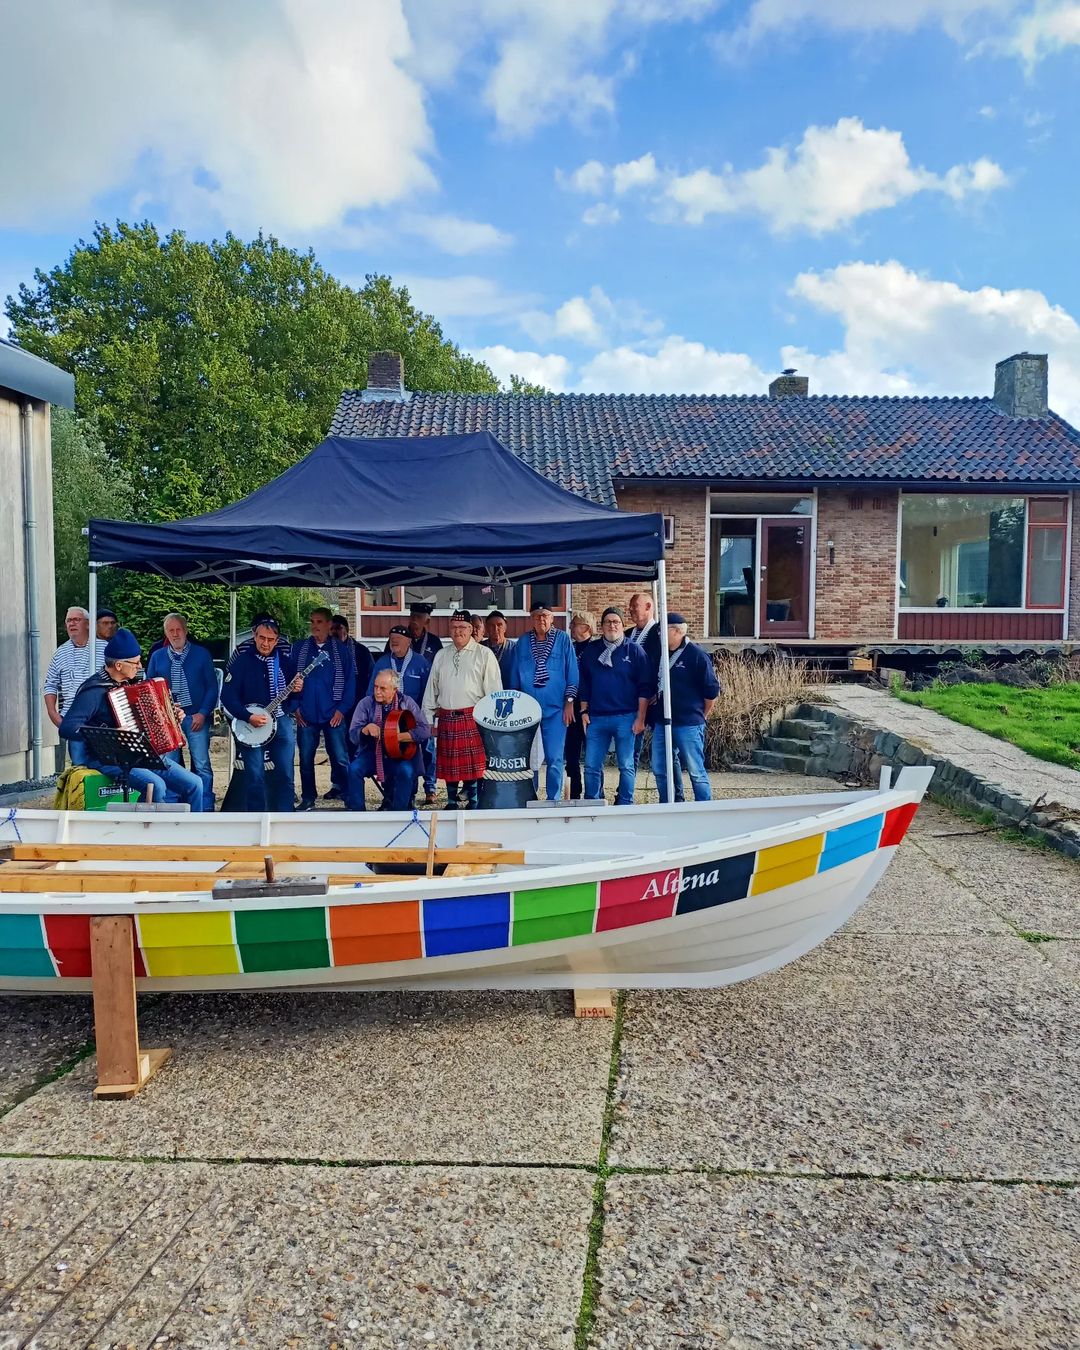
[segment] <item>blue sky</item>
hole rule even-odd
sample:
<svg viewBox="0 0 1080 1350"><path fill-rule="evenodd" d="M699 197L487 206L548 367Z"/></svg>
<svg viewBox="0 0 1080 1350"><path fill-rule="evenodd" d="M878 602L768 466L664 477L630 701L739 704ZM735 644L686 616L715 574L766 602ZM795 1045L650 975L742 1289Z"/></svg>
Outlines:
<svg viewBox="0 0 1080 1350"><path fill-rule="evenodd" d="M202 237L264 229L315 253L342 280L387 271L441 320L448 336L487 359L504 380L512 370L561 390L756 393L785 364L810 375L812 392L987 394L996 360L1020 349L1050 352L1052 405L1080 423L1080 140L1077 136L1080 0L238 0L167 5L134 0L8 0L4 30L13 50L48 51L47 80L34 61L9 74L0 160L0 293L59 261L96 220L148 218Z"/></svg>

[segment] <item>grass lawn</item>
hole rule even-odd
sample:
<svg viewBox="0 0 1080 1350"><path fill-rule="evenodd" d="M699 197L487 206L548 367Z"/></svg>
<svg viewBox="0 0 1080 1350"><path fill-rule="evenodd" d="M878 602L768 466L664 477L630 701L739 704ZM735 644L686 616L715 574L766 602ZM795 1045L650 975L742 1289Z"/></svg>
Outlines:
<svg viewBox="0 0 1080 1350"><path fill-rule="evenodd" d="M1033 756L1080 770L1080 682L1045 688L1019 689L997 684L963 684L916 693L901 691L897 695L904 701L931 708L957 721L1012 743Z"/></svg>

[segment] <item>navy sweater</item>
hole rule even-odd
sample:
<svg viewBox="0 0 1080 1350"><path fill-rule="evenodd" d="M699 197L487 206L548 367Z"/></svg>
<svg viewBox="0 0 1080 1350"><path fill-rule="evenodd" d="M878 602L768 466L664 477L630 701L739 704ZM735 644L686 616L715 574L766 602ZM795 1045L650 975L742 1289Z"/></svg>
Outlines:
<svg viewBox="0 0 1080 1350"><path fill-rule="evenodd" d="M590 642L579 657L579 698L590 716L637 714L638 700L651 698L656 691L656 671L650 671L648 660L642 648L625 639L612 654L612 666L601 665L599 659L605 649L603 641Z"/></svg>
<svg viewBox="0 0 1080 1350"><path fill-rule="evenodd" d="M238 649L229 665L223 685L221 703L230 715L244 721L248 720L248 704L266 706L271 700L269 666L259 658L257 650L252 646L242 650ZM281 673L287 685L297 673L296 661L291 652L284 655L278 652ZM283 703L282 711L287 714L292 712L298 704L300 696L292 693Z"/></svg>
<svg viewBox="0 0 1080 1350"><path fill-rule="evenodd" d="M670 674L672 714L672 724L678 726L699 725L704 722L704 702L719 696L720 688L711 659L703 649L685 639ZM655 724L662 724L662 707L659 694L657 700L650 710L650 720Z"/></svg>

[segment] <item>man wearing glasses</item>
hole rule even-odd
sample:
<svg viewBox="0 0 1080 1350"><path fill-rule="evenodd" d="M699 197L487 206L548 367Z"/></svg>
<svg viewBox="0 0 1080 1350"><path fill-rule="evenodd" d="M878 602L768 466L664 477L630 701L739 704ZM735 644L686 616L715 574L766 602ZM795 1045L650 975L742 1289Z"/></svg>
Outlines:
<svg viewBox="0 0 1080 1350"><path fill-rule="evenodd" d="M143 677L142 659L138 641L131 631L119 627L104 648L104 667L92 675L81 684L59 726L59 735L72 743L73 762L81 763L113 780L120 777L119 767L100 764L80 734L86 726L116 727L116 720L108 700L108 694L116 685L135 682ZM203 786L201 778L177 764L166 762L165 767L158 771L136 768L129 770L128 781L145 800L147 786L153 786L154 801L177 800L188 803L193 813L202 810Z"/></svg>

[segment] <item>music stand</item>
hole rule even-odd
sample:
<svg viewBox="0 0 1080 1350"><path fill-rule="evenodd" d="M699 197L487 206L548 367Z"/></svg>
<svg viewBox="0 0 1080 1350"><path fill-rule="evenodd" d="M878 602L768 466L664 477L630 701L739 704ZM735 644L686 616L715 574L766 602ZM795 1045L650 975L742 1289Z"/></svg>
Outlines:
<svg viewBox="0 0 1080 1350"><path fill-rule="evenodd" d="M145 732L98 726L85 726L82 730L82 736L88 743L100 765L118 766L122 794L121 801L127 802L129 791L128 775L131 769L142 768L157 771L167 768L165 762L151 747L148 736Z"/></svg>

